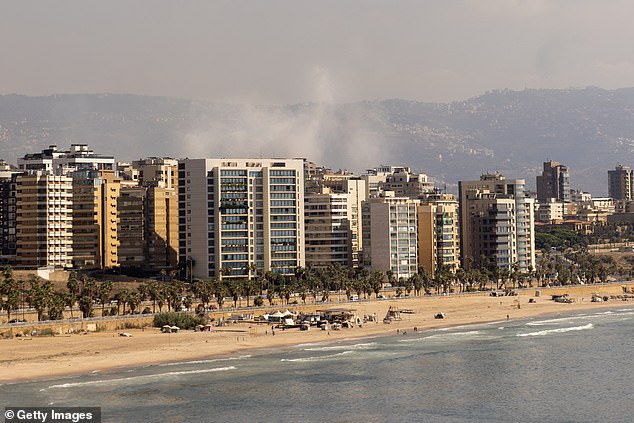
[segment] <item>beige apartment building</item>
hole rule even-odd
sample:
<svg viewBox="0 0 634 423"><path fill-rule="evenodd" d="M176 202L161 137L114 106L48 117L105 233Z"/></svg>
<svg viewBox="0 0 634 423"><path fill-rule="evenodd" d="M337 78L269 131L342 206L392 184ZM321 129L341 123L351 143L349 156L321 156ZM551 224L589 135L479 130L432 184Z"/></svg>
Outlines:
<svg viewBox="0 0 634 423"><path fill-rule="evenodd" d="M508 180L498 173L482 175L479 181L459 181L459 201L461 218L460 233L462 264L464 268L482 267L511 269L516 263L522 272L535 268L534 230L534 199L527 197L524 187L526 182L522 179Z"/></svg>
<svg viewBox="0 0 634 423"><path fill-rule="evenodd" d="M127 267L141 268L145 266L146 260L145 224L146 202L147 189L143 187L123 187L120 192L120 196L118 202L118 210L119 216L118 231L120 244L118 254L119 264L122 268Z"/></svg>
<svg viewBox="0 0 634 423"><path fill-rule="evenodd" d="M16 180L16 266L20 268L54 267L59 268L72 268L73 248L73 191L72 178L64 176L55 176L39 173L27 175L19 175Z"/></svg>
<svg viewBox="0 0 634 423"><path fill-rule="evenodd" d="M437 194L422 200L417 209L418 219L418 237L419 265L434 276L440 264L444 266L454 274L460 265L459 232L459 224L458 203L454 195L446 194Z"/></svg>
<svg viewBox="0 0 634 423"><path fill-rule="evenodd" d="M117 204L120 191L120 181L114 170L103 170L99 171L77 171L72 173L73 195L73 267L79 269L108 269L118 266L118 249L119 245L118 230L118 209Z"/></svg>

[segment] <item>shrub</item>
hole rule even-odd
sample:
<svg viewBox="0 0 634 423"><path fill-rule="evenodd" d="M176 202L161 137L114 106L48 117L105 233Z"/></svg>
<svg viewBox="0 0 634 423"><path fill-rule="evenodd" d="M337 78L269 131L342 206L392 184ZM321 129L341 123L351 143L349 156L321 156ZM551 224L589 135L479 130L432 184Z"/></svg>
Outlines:
<svg viewBox="0 0 634 423"><path fill-rule="evenodd" d="M193 328L197 325L203 325L207 322L206 318L185 313L172 312L160 313L154 316L153 327L161 327L167 325L172 326L176 326L182 329L189 329Z"/></svg>

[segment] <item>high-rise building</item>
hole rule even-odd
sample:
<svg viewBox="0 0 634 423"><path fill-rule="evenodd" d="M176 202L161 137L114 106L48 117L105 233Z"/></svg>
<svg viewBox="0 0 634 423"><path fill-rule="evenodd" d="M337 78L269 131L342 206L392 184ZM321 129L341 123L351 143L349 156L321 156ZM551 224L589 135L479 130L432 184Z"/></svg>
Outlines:
<svg viewBox="0 0 634 423"><path fill-rule="evenodd" d="M179 162L179 250L180 260L187 268L190 276L201 278L216 277L252 277L257 272L271 271L275 273L289 275L294 273L297 267L305 267L304 240L304 161L300 159L184 159Z"/></svg>
<svg viewBox="0 0 634 423"><path fill-rule="evenodd" d="M118 249L119 245L118 230L118 201L120 190L120 180L113 170L89 170L72 172L73 201L73 267L80 269L106 269L118 266Z"/></svg>
<svg viewBox="0 0 634 423"><path fill-rule="evenodd" d="M172 188L176 189L178 185L178 160L170 158L165 158L151 157L132 162L132 168L136 170L137 177L140 185L145 186L155 186L163 188Z"/></svg>
<svg viewBox="0 0 634 423"><path fill-rule="evenodd" d="M626 166L617 165L615 170L608 170L608 185L609 197L610 197L616 200L633 200L632 178L633 174L631 168Z"/></svg>
<svg viewBox="0 0 634 423"><path fill-rule="evenodd" d="M352 234L350 226L351 222L351 212L346 194L333 194L326 189L320 194L306 194L305 201L304 219L305 223L305 237L306 265L315 268L326 268L331 265L352 266L351 241Z"/></svg>
<svg viewBox="0 0 634 423"><path fill-rule="evenodd" d="M407 167L394 169L394 172L387 176L383 189L385 191L393 191L395 197L406 197L415 199L430 193L434 191L434 184L431 182L426 174L420 174L414 173Z"/></svg>
<svg viewBox="0 0 634 423"><path fill-rule="evenodd" d="M64 176L55 176L39 173L35 173L27 175L19 175L16 180L16 266L24 268L50 267L61 268L72 268L73 248L72 230L73 210L73 193L72 178Z"/></svg>
<svg viewBox="0 0 634 423"><path fill-rule="evenodd" d="M14 264L16 255L16 180L19 172L14 168L0 159L0 265Z"/></svg>
<svg viewBox="0 0 634 423"><path fill-rule="evenodd" d="M156 270L167 269L175 269L178 265L178 201L176 188L172 188L156 186L149 186L147 189L145 209L145 238L147 245L147 263L150 268Z"/></svg>
<svg viewBox="0 0 634 423"><path fill-rule="evenodd" d="M399 166L389 166L383 165L372 169L368 169L361 177L366 183L366 198L373 198L384 197L385 191L392 192L391 197L400 197L417 198L433 191L434 187L433 182L429 181L427 175L413 173L409 167Z"/></svg>
<svg viewBox="0 0 634 423"><path fill-rule="evenodd" d="M442 265L454 274L460 264L458 203L454 195L448 194L437 194L429 196L419 204L417 211L418 215L418 238L419 264L428 272L435 276L437 269Z"/></svg>
<svg viewBox="0 0 634 423"><path fill-rule="evenodd" d="M553 161L543 162L543 170L542 174L536 177L537 191L537 199L542 202L548 201L548 199L553 198L559 201L567 203L571 201L570 182L570 173L568 167Z"/></svg>
<svg viewBox="0 0 634 423"><path fill-rule="evenodd" d="M20 170L45 172L55 175L66 175L74 171L81 170L115 170L115 164L114 157L101 155L97 154L85 144L72 144L69 150L58 150L56 145L51 145L48 149L44 149L39 153L28 154L18 159L18 166Z"/></svg>
<svg viewBox="0 0 634 423"><path fill-rule="evenodd" d="M178 201L175 189L155 186L122 187L118 204L119 212L119 264L123 267L131 267L154 271L177 269L178 264Z"/></svg>
<svg viewBox="0 0 634 423"><path fill-rule="evenodd" d="M534 235L534 200L525 194L525 183L524 179L506 180L501 174L486 174L476 181L459 181L459 203L461 219L460 224L460 235L462 262L463 268L480 267L496 267L511 270L516 263L521 271L535 268Z"/></svg>
<svg viewBox="0 0 634 423"><path fill-rule="evenodd" d="M418 271L417 216L417 208L419 201L407 198L385 197L369 199L363 203L362 231L363 241L363 265L373 270L391 273L396 280L409 278Z"/></svg>
<svg viewBox="0 0 634 423"><path fill-rule="evenodd" d="M136 187L124 187L121 189L117 207L119 216L118 233L120 245L119 244L118 255L119 265L123 268L144 268L147 262L146 234L145 225L147 187Z"/></svg>

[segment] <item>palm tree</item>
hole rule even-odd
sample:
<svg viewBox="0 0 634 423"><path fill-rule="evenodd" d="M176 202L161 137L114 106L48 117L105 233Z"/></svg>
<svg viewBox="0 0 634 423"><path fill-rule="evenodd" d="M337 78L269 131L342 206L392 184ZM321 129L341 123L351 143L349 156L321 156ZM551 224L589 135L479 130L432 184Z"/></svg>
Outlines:
<svg viewBox="0 0 634 423"><path fill-rule="evenodd" d="M141 302L141 298L139 293L132 291L134 292L129 292L127 300L130 310L130 314L134 314L134 313Z"/></svg>
<svg viewBox="0 0 634 423"><path fill-rule="evenodd" d="M229 293L229 294L232 298L234 302L234 308L237 308L237 304L240 296L242 286L241 285L240 281L234 279L234 280L229 281L227 285Z"/></svg>
<svg viewBox="0 0 634 423"><path fill-rule="evenodd" d="M52 295L52 283L49 281L45 281L41 278L37 276L33 276L30 281L31 287L28 293L28 301L31 307L35 308L37 312L38 321L42 320L44 312L50 304Z"/></svg>
<svg viewBox="0 0 634 423"><path fill-rule="evenodd" d="M214 293L219 308L222 308L227 291L225 284L220 281L216 281L214 288Z"/></svg>
<svg viewBox="0 0 634 423"><path fill-rule="evenodd" d="M102 316L106 315L105 314L105 304L109 301L111 292L113 287L113 281L102 281L98 286L95 293L95 298L101 303L102 307Z"/></svg>
<svg viewBox="0 0 634 423"><path fill-rule="evenodd" d="M76 272L70 272L69 277L67 283L68 292L68 296L65 301L67 306L70 308L71 318L73 318L73 308L79 297L80 293L80 284L76 276Z"/></svg>
<svg viewBox="0 0 634 423"><path fill-rule="evenodd" d="M71 297L66 293L58 293L56 292L51 295L51 298L48 307L48 311L49 319L54 320L60 320L64 318L64 309L66 305L68 300L66 298Z"/></svg>
<svg viewBox="0 0 634 423"><path fill-rule="evenodd" d="M13 278L13 272L11 267L7 266L3 271L4 279L0 285L0 302L3 296L7 298L0 305L0 310L5 309L7 312L7 316L8 320L11 320L11 311L16 310L20 302L20 298L23 293L20 288L21 283Z"/></svg>
<svg viewBox="0 0 634 423"><path fill-rule="evenodd" d="M257 287L257 280L253 279L245 279L241 281L241 289L247 299L247 307L251 306L250 305L250 296L256 291Z"/></svg>
<svg viewBox="0 0 634 423"><path fill-rule="evenodd" d="M114 296L114 298L117 302L117 314L121 314L120 311L120 306L124 305L123 306L123 314L125 314L126 304L127 304L130 293L130 291L126 288L124 288L117 292Z"/></svg>

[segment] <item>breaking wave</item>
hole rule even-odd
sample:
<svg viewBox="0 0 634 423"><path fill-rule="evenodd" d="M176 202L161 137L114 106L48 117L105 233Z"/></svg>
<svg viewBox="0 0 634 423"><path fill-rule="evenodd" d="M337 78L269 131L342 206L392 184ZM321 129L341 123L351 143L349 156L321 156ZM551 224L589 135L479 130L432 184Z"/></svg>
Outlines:
<svg viewBox="0 0 634 423"><path fill-rule="evenodd" d="M68 383L56 385L52 385L47 388L42 389L39 391L44 391L48 389L70 388L77 387L95 385L101 385L124 382L141 380L145 379L149 380L169 376L177 376L195 374L199 374L234 370L237 368L233 366L229 366L227 367L218 368L184 371L172 372L135 376L126 378L106 379L81 382Z"/></svg>
<svg viewBox="0 0 634 423"><path fill-rule="evenodd" d="M550 329L534 332L525 333L519 334L515 335L519 337L536 336L544 336L552 334L556 334L568 332L573 331L588 330L594 327L592 323L587 324L582 326L569 327L565 328Z"/></svg>
<svg viewBox="0 0 634 423"><path fill-rule="evenodd" d="M288 359L282 359L279 361L286 362L310 362L328 360L346 355L353 353L355 352L351 350L347 350L349 351L344 351L340 353L328 355L320 356L314 356L302 358Z"/></svg>

